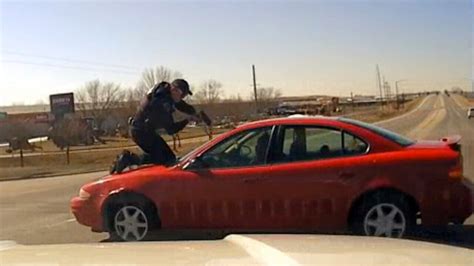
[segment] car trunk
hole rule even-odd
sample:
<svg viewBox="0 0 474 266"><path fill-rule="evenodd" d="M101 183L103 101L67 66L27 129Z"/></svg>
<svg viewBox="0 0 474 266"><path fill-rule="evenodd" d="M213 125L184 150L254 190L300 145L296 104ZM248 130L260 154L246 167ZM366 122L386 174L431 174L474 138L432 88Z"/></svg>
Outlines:
<svg viewBox="0 0 474 266"><path fill-rule="evenodd" d="M457 157L450 169L448 174L451 179L463 179L463 157L461 151L461 146L458 142L461 140L461 136L457 135L453 135L455 136L444 137L439 140L426 140L418 141L412 145L406 148L408 149L427 150L434 149L438 149L441 151L454 151L457 155Z"/></svg>

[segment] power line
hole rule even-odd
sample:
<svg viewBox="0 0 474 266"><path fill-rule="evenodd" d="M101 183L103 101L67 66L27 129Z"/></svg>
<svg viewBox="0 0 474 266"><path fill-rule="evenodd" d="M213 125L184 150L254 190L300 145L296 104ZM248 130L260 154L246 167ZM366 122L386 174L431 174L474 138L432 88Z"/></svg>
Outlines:
<svg viewBox="0 0 474 266"><path fill-rule="evenodd" d="M100 72L100 71L118 73L122 74L135 75L139 74L139 72L122 71L118 70L100 69L76 66L69 66L53 64L45 63L40 63L24 61L16 60L0 60L0 62L5 63L19 64L30 65L59 68L64 69L73 69L85 71Z"/></svg>
<svg viewBox="0 0 474 266"><path fill-rule="evenodd" d="M2 51L2 53L6 54L22 56L31 57L41 58L45 59L61 61L75 63L81 63L85 64L102 66L106 67L115 68L119 68L133 70L137 70L140 68L130 66L114 64L105 63L92 61L76 59L57 57L42 55L37 55L31 54L12 51Z"/></svg>

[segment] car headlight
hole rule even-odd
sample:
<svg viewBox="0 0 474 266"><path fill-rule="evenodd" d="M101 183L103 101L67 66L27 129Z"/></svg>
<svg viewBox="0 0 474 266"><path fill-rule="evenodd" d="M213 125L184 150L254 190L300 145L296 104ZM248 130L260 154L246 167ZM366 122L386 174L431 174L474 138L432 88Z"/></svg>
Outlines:
<svg viewBox="0 0 474 266"><path fill-rule="evenodd" d="M79 198L85 200L89 199L90 197L90 193L86 192L85 190L81 188L79 192Z"/></svg>

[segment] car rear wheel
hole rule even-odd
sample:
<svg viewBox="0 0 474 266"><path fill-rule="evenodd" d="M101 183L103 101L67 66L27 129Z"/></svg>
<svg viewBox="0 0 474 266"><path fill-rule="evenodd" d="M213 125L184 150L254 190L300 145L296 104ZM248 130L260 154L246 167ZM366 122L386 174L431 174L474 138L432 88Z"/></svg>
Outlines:
<svg viewBox="0 0 474 266"><path fill-rule="evenodd" d="M143 209L137 204L126 204L118 209L114 216L113 221L113 238L123 241L139 241L144 240L149 233L151 226L150 222L151 222L150 215L147 215L147 211Z"/></svg>
<svg viewBox="0 0 474 266"><path fill-rule="evenodd" d="M403 195L393 193L385 194L379 193L365 199L357 208L354 214L355 216L353 220L353 231L359 234L369 236L400 238L410 232L416 223L416 216L410 207L406 199Z"/></svg>

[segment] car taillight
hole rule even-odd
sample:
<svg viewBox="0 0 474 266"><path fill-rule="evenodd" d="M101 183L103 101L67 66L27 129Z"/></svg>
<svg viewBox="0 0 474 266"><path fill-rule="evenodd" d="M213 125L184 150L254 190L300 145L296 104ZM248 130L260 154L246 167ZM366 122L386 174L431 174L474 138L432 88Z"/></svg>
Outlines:
<svg viewBox="0 0 474 266"><path fill-rule="evenodd" d="M461 153L459 153L459 157L455 165L449 170L448 175L450 179L459 180L463 178L463 157Z"/></svg>

